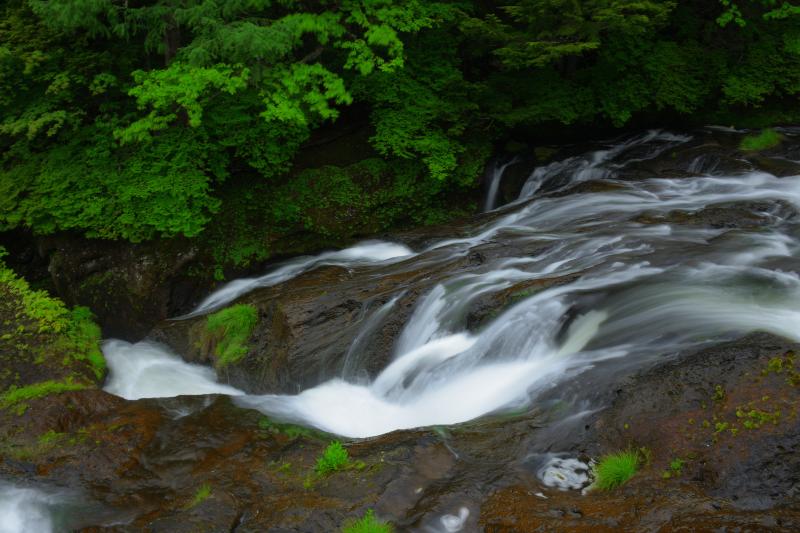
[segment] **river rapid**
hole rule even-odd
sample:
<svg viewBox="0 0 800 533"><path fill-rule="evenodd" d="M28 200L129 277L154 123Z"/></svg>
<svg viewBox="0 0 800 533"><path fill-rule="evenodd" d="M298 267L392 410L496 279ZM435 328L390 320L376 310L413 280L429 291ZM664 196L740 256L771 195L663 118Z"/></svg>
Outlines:
<svg viewBox="0 0 800 533"><path fill-rule="evenodd" d="M759 330L800 341L800 278L797 274L800 175L777 176L743 161L721 165L719 156L702 152L687 162L680 177L654 176L636 169L692 142L693 136L652 131L601 145L596 149L535 168L525 181L516 200L490 211L464 232L414 248L398 242L368 241L344 250L290 260L258 278L235 280L215 291L184 319L212 312L259 288L276 286L325 264L350 268L367 283L383 273L412 268L432 270L444 262L502 243L502 251L471 272L456 272L438 282L422 296L392 346L387 365L374 376L363 371L358 346L391 313L404 288L366 317L337 370L298 394L249 394L220 382L211 369L190 364L164 346L147 341L136 344L110 339L103 346L111 372L105 390L128 399L199 394L235 395L235 402L277 418L345 437L371 437L400 429L458 424L490 414L513 412L535 406L539 398L578 376L593 385L572 398L582 411L602 408L591 399L618 372L629 372L683 352ZM477 328L468 328L466 314L478 299L525 281L559 280L525 294ZM506 160L491 172L486 208L497 205L500 180L512 160ZM714 219L719 212L729 213L724 224Z"/></svg>

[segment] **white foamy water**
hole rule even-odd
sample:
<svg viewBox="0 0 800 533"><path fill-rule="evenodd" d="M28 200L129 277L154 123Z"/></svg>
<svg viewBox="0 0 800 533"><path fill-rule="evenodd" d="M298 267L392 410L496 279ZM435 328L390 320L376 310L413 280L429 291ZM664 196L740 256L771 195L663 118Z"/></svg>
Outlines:
<svg viewBox="0 0 800 533"><path fill-rule="evenodd" d="M107 340L102 347L109 369L109 373L104 390L110 393L130 400L142 398L150 398L213 394L237 395L244 394L237 389L217 382L217 376L213 369L201 365L189 364L163 346L155 343L145 341L134 344L119 340Z"/></svg>
<svg viewBox="0 0 800 533"><path fill-rule="evenodd" d="M350 248L331 252L327 252L314 256L307 256L295 258L286 262L265 275L259 277L234 280L214 292L202 301L187 317L203 314L226 305L240 296L257 288L273 286L293 278L302 273L322 265L333 265L353 267L379 263L400 259L412 255L412 251L407 247L401 244L378 241L365 241Z"/></svg>
<svg viewBox="0 0 800 533"><path fill-rule="evenodd" d="M354 338L340 374L295 395L247 395L216 382L213 371L185 363L160 347L112 342L105 346L112 374L107 390L128 398L213 393L236 395L238 404L287 420L348 437L367 437L399 429L464 422L491 413L532 405L539 394L598 366L625 363L628 367L754 331L767 331L800 341L800 279L797 274L799 226L790 210L800 210L800 176L778 178L762 171L730 176L718 174L680 179L617 180L617 172L629 163L653 158L689 138L650 131L645 135L534 172L539 190L554 179L561 188L575 182L601 179L612 185L608 190L522 200L470 234L441 241L414 255L410 250L386 243L374 244L386 253L343 251L337 260L352 261L365 256L385 267L398 258L417 262L421 270L444 258L459 257L477 247L503 242L502 255L469 272L456 270L421 296L387 358L389 364L369 381L359 371L358 346L368 339L394 307L402 288L385 304L375 309ZM744 213L759 217L761 226L750 229L705 226L699 221L666 222L666 215L699 213L705 208L738 206L732 220ZM484 298L519 286L515 300L468 331L466 318ZM320 256L287 265L268 275L275 284L321 262ZM216 293L206 301L227 302L238 287L223 298ZM642 223L642 218L664 222Z"/></svg>
<svg viewBox="0 0 800 533"><path fill-rule="evenodd" d="M441 517L440 520L442 527L446 533L454 533L462 531L470 514L469 509L465 507L461 507L458 512L458 514L447 514Z"/></svg>
<svg viewBox="0 0 800 533"><path fill-rule="evenodd" d="M32 488L23 488L0 482L0 533L49 533L54 531L51 507L59 501L57 497Z"/></svg>

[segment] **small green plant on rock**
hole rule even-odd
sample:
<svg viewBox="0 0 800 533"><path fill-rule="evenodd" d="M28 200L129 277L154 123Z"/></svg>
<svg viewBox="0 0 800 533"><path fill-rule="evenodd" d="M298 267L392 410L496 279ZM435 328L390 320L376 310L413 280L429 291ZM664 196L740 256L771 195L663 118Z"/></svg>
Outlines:
<svg viewBox="0 0 800 533"><path fill-rule="evenodd" d="M345 525L342 530L343 533L392 533L394 530L392 526L388 523L380 520L376 518L372 509L369 509L362 518Z"/></svg>
<svg viewBox="0 0 800 533"><path fill-rule="evenodd" d="M635 475L642 461L639 451L629 450L604 456L600 460L594 467L594 473L595 479L594 486L602 490L610 490L618 487L622 485Z"/></svg>
<svg viewBox="0 0 800 533"><path fill-rule="evenodd" d="M781 143L783 139L783 136L775 130L771 128L766 128L759 133L748 135L741 140L740 149L747 151L760 151L775 147Z"/></svg>
<svg viewBox="0 0 800 533"><path fill-rule="evenodd" d="M666 479L675 476L679 476L682 474L682 470L686 463L687 462L679 458L675 458L670 462L668 471L667 469L661 476Z"/></svg>
<svg viewBox="0 0 800 533"><path fill-rule="evenodd" d="M206 326L207 332L216 343L215 354L217 358L217 366L221 368L237 361L248 353L247 341L251 335L258 321L258 313L256 308L250 305L238 304L219 311L208 316Z"/></svg>
<svg viewBox="0 0 800 533"><path fill-rule="evenodd" d="M63 439L66 435L63 433L57 432L51 429L46 432L38 437L37 441L39 445L46 446L52 445Z"/></svg>
<svg viewBox="0 0 800 533"><path fill-rule="evenodd" d="M715 435L720 433L728 429L729 429L730 425L728 422L716 422L715 424L715 428L714 433Z"/></svg>
<svg viewBox="0 0 800 533"><path fill-rule="evenodd" d="M206 482L201 485L197 490L192 500L188 506L189 509L198 505L210 497L212 492L212 488L210 484Z"/></svg>
<svg viewBox="0 0 800 533"><path fill-rule="evenodd" d="M315 470L318 476L323 477L340 470L347 468L350 464L349 454L339 441L334 441L330 443L316 463Z"/></svg>
<svg viewBox="0 0 800 533"><path fill-rule="evenodd" d="M781 415L781 411L777 410L772 413L758 409L752 408L743 408L741 407L736 410L736 417L742 420L742 425L747 429L758 429L763 425L767 423L771 423L776 426L779 423Z"/></svg>
<svg viewBox="0 0 800 533"><path fill-rule="evenodd" d="M716 385L715 388L714 393L712 398L715 403L722 403L725 399L726 395L724 389L721 385Z"/></svg>
<svg viewBox="0 0 800 533"><path fill-rule="evenodd" d="M792 386L796 386L800 385L800 372L797 371L795 365L795 354L789 350L783 357L775 357L771 358L762 372L762 376L767 376L771 374L785 374L787 382Z"/></svg>

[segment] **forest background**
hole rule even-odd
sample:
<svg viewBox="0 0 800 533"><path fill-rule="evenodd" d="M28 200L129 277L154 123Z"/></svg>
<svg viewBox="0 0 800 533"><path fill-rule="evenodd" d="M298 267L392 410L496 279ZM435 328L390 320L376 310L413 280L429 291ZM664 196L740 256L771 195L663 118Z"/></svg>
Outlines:
<svg viewBox="0 0 800 533"><path fill-rule="evenodd" d="M443 222L474 210L484 168L493 154L523 142L551 142L629 127L718 125L754 127L795 122L800 118L800 7L783 0L509 0L504 2L400 0L7 0L0 10L0 230L45 235L67 232L86 238L137 242L187 237L211 251L217 264L245 265L285 252L317 248L392 229Z"/></svg>

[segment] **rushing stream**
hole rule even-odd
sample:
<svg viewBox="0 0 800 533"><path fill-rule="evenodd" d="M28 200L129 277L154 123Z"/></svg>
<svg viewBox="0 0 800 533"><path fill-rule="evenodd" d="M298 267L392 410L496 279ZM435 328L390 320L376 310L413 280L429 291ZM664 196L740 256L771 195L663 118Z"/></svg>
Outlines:
<svg viewBox="0 0 800 533"><path fill-rule="evenodd" d="M800 279L792 270L798 250L798 225L794 210L800 209L800 176L778 177L757 170L716 174L716 162L703 155L690 163L686 177L666 178L621 176L627 167L660 156L692 138L659 132L648 133L538 168L532 173L517 200L490 213L468 234L440 240L414 252L400 244L370 241L346 250L293 260L260 278L234 281L209 296L190 316L222 307L257 287L276 285L323 264L334 264L367 272L410 264L433 265L447 257L467 254L489 243L502 242L504 252L475 271L454 273L422 296L394 345L391 363L370 380L359 371L358 346L390 312L402 290L363 322L341 373L296 395L249 395L217 382L212 370L185 363L162 346L146 342L133 345L113 340L104 344L111 374L105 390L127 398L217 393L235 395L238 404L284 419L348 437L369 437L398 429L460 423L491 413L533 405L542 392L608 362L629 368L758 329L800 341ZM522 281L556 280L507 307L476 331L468 330L465 319L468 309L479 297L506 289ZM736 209L734 217L749 217L759 222L744 228L704 222L703 212L709 209ZM504 165L500 165L492 182L487 206L494 205Z"/></svg>

